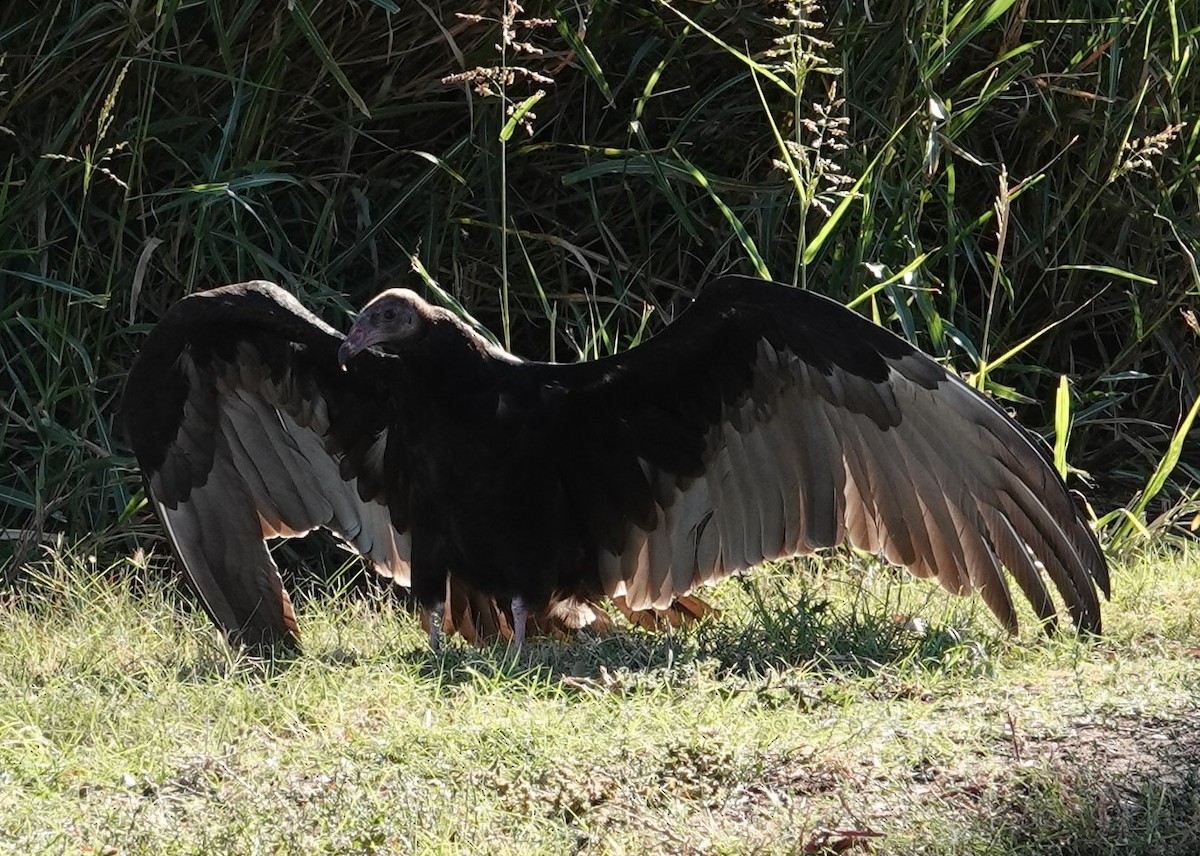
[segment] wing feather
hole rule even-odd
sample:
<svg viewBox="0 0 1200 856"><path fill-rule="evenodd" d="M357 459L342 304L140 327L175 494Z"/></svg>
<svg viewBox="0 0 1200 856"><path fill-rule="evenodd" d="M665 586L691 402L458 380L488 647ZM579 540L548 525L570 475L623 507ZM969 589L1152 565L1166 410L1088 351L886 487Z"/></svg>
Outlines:
<svg viewBox="0 0 1200 856"><path fill-rule="evenodd" d="M906 451L912 456L913 468L924 483L917 492L925 518L924 533L927 537L928 551L922 553L911 567L914 574L923 578L937 576L949 591L966 591L969 578L968 564L963 546L965 538L972 536L960 509L964 496L963 485L978 476L969 468L970 458L956 462L952 468L946 468L943 445L941 449L934 446L931 431L914 430Z"/></svg>
<svg viewBox="0 0 1200 856"><path fill-rule="evenodd" d="M409 583L410 538L396 523L394 510L360 485L360 475L374 486L387 482L380 471L387 432L373 429L350 409L387 408L389 398L369 374L379 366L365 366L343 379L334 358L340 338L274 285L251 283L205 293L179 302L149 336L127 380L122 416L157 509L182 565L218 626L234 641L252 644L296 641L300 637L291 605L265 540L300 535L319 527L331 530L384 575ZM345 451L351 447L367 449L365 459L347 463ZM383 411L374 423L385 424L391 416Z"/></svg>
<svg viewBox="0 0 1200 856"><path fill-rule="evenodd" d="M811 293L739 277L728 277L710 284L680 317L656 337L623 354L579 366L526 365L522 368L572 397L572 421L557 427L565 435L603 436L624 428L623 443L592 450L587 471L622 472L621 458L634 452L652 474L655 519L645 520L645 498L625 489L607 494L607 529L622 521L624 536L603 553L596 579L605 593L625 596L630 609L659 606L695 587L762 562L850 542L963 594L976 591L1004 625L1015 629L1016 619L1006 570L1042 620L1055 612L1044 577L1048 577L1080 630L1100 631L1098 589L1108 594L1108 568L1094 536L1079 514L1044 450L994 404L906 342L844 308ZM587 519L587 500L578 506Z"/></svg>
<svg viewBox="0 0 1200 856"><path fill-rule="evenodd" d="M845 538L847 484L851 468L844 461L843 442L835 425L823 408L813 406L816 400L807 392L812 388L804 383L804 376L800 373L796 390L784 396L789 406L781 413L789 438L801 456L800 479L791 486L798 494L803 511L803 541L800 552L804 553L840 543ZM793 364L793 372L802 372L801 367ZM804 424L808 429L802 433L796 429Z"/></svg>

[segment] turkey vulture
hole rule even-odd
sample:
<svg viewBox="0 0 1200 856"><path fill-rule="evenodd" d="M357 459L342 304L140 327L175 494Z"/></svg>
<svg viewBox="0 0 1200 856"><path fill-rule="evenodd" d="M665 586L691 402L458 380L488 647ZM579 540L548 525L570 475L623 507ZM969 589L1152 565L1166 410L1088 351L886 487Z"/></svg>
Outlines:
<svg viewBox="0 0 1200 856"><path fill-rule="evenodd" d="M411 592L429 612L430 644L437 647L442 608L461 630L479 621L522 640L528 617L586 624L599 598L622 598L629 610L667 609L695 588L769 560L850 542L962 595L977 590L1001 623L1015 632L1017 623L1005 567L1044 624L1052 628L1057 612L1044 578L1048 576L1079 631L1100 632L1098 588L1109 595L1109 572L1099 546L1041 445L991 401L902 339L828 298L776 283L728 275L713 282L660 334L621 354L575 365L524 361L484 340L455 315L404 289L388 289L365 306L345 338L272 283L250 282L193 294L172 307L148 336L128 376L121 415L153 503L180 560L216 624L236 644L294 643L300 638L291 604L264 541L324 527Z"/></svg>

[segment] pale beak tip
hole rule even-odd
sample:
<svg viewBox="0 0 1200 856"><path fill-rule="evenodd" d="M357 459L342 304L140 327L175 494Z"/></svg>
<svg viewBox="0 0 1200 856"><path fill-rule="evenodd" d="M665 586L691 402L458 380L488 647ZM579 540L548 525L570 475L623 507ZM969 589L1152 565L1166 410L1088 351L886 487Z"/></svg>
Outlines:
<svg viewBox="0 0 1200 856"><path fill-rule="evenodd" d="M339 368L344 372L348 370L347 365L351 357L353 357L355 352L351 346L349 341L345 341L340 346L337 353L337 357Z"/></svg>

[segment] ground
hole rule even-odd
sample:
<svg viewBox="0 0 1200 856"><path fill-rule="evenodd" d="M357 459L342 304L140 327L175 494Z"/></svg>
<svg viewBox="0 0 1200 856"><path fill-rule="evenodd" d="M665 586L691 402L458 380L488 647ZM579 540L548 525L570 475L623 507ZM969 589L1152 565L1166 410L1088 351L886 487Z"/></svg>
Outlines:
<svg viewBox="0 0 1200 856"><path fill-rule="evenodd" d="M35 579L0 606L0 849L16 853L946 853L1200 853L1200 627L1193 609L1200 591L1200 561L1188 555L1155 555L1118 563L1102 639L1044 638L1028 625L1015 640L1004 635L978 603L943 595L927 584L844 560L770 567L710 591L721 614L699 627L671 634L634 631L531 643L518 657L451 644L441 656L428 653L417 621L398 599L374 590L300 600L305 653L269 663L232 652L174 585L131 563L99 571L83 557L62 554L30 569Z"/></svg>

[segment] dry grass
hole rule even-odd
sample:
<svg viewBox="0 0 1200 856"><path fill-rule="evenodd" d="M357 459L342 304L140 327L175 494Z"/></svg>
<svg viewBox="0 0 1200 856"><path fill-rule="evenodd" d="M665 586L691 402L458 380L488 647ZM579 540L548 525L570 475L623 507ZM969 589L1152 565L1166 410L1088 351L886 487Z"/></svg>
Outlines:
<svg viewBox="0 0 1200 856"><path fill-rule="evenodd" d="M391 597L353 592L305 603L306 654L283 663L246 662L215 642L210 624L162 585L131 582L124 565L102 574L65 554L39 567L35 585L0 615L0 846L19 853L404 852L439 853L824 853L854 848L877 853L1192 853L1200 844L1200 661L1196 655L1200 568L1193 559L1153 558L1118 569L1106 636L1096 643L1004 639L977 605L930 594L929 587L879 574L861 582L840 563L798 577L781 568L759 574L760 603L734 582L714 592L724 611L714 625L672 637L634 633L533 645L518 658L455 647L439 658L427 654L416 620ZM824 603L804 624L814 636L841 640L810 660L798 656L800 633L759 637L759 657L726 662L713 641L795 621L799 603ZM885 659L874 658L845 631L851 625L897 639Z"/></svg>

